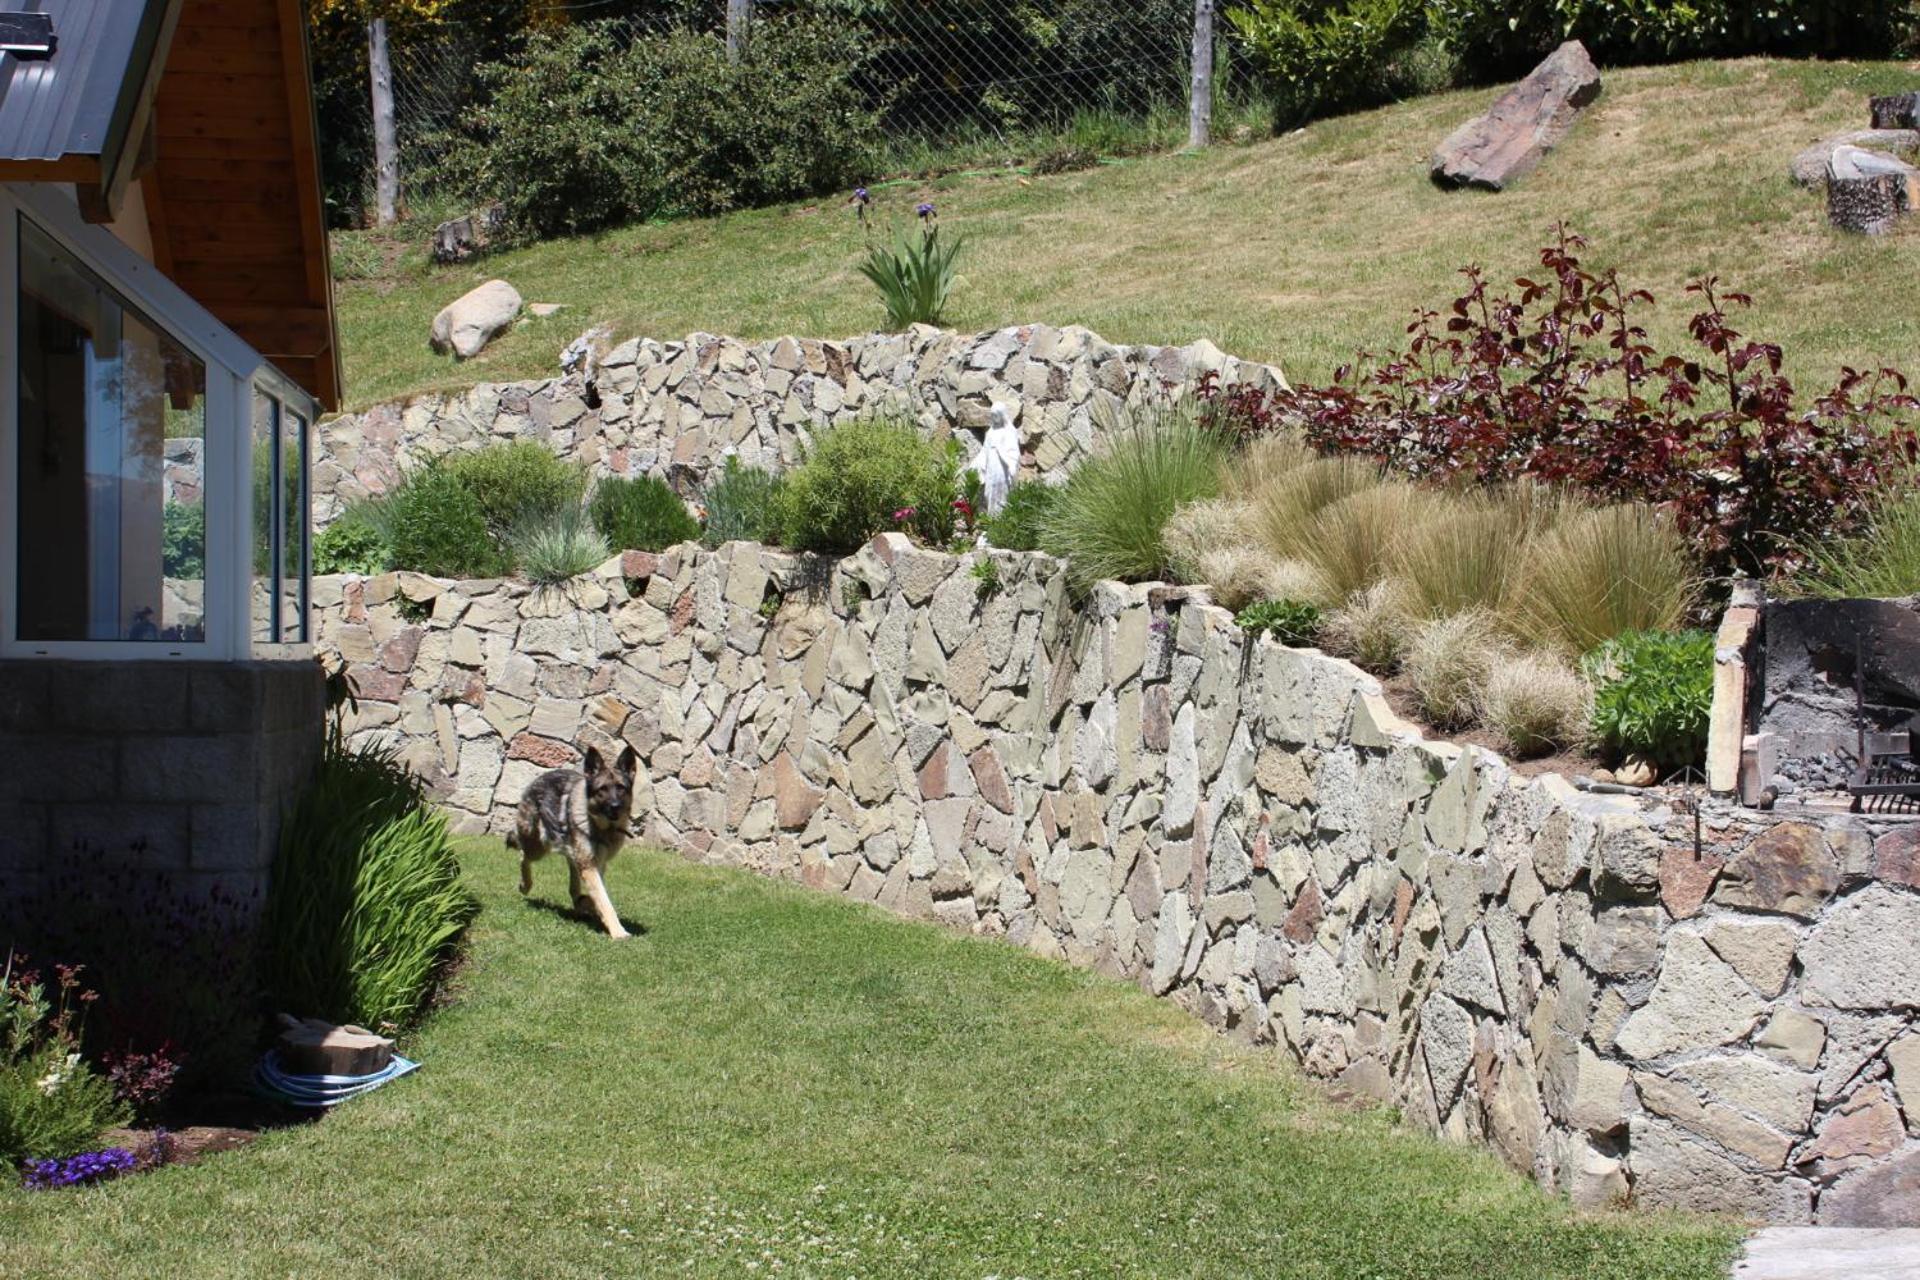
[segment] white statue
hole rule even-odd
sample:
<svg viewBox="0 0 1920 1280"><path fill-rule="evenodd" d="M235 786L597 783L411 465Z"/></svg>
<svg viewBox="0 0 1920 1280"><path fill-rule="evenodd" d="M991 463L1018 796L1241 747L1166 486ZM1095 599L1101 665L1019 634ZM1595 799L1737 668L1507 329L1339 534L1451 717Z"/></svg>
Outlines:
<svg viewBox="0 0 1920 1280"><path fill-rule="evenodd" d="M1019 435L1006 405L996 404L991 407L989 427L982 448L968 467L981 477L987 515L1001 512L1018 472L1020 460Z"/></svg>

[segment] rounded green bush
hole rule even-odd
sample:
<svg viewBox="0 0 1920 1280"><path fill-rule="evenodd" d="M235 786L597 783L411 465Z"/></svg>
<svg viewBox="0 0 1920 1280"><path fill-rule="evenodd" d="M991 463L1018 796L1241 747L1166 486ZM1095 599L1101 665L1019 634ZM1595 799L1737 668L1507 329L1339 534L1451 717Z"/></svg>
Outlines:
<svg viewBox="0 0 1920 1280"><path fill-rule="evenodd" d="M612 549L653 551L700 538L701 528L678 495L658 477L645 475L634 477L614 477L601 480L596 486L589 507L594 527Z"/></svg>
<svg viewBox="0 0 1920 1280"><path fill-rule="evenodd" d="M806 452L804 462L787 477L777 503L782 541L794 549L836 553L852 552L881 531L904 529L933 545L943 545L953 536L958 463L948 446L924 440L912 423L891 417L850 420L825 430Z"/></svg>
<svg viewBox="0 0 1920 1280"><path fill-rule="evenodd" d="M443 465L430 464L410 474L388 497L384 504L392 565L439 577L472 578L499 576L508 570L508 562L489 526L481 501Z"/></svg>
<svg viewBox="0 0 1920 1280"><path fill-rule="evenodd" d="M534 441L517 441L450 456L444 464L448 474L472 493L490 530L498 537L527 520L547 517L579 503L586 487L586 476L580 465L559 458L547 445Z"/></svg>

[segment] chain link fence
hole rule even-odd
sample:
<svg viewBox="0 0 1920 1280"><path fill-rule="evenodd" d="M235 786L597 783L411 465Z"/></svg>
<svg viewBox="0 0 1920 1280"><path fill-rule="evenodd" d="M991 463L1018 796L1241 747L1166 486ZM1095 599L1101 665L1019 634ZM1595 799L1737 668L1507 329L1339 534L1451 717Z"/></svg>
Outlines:
<svg viewBox="0 0 1920 1280"><path fill-rule="evenodd" d="M613 0L589 0L557 12L565 22L607 24L623 43L685 29L719 42L752 38L753 25L776 15L812 12L856 27L864 57L856 78L862 94L880 112L887 141L903 158L961 147L1035 150L1049 139L1109 139L1150 124L1168 139L1186 137L1195 17L1193 0L765 0L749 9L742 0L681 0L634 13ZM510 56L525 34L467 20L396 24L388 37L403 202L412 216L432 216L454 193L437 189L436 180L484 91L476 67ZM330 81L323 70L323 122L331 136L333 204L341 222L371 206L373 122L364 37L354 67L341 65ZM335 62L351 48L337 40Z"/></svg>

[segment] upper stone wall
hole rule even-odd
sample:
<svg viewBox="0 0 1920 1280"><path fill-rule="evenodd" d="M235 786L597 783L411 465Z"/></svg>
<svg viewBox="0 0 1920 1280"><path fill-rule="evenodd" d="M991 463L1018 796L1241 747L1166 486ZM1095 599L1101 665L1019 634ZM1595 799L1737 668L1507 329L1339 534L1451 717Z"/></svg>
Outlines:
<svg viewBox="0 0 1920 1280"><path fill-rule="evenodd" d="M698 485L731 448L747 464L791 465L808 430L885 407L906 411L933 434L984 430L991 405L1005 403L1021 429L1024 468L1051 473L1091 448L1118 408L1182 394L1206 372L1228 384L1285 385L1280 369L1225 355L1204 339L1186 347L1115 346L1083 328L1028 325L968 336L918 325L903 334L876 334L840 341L785 338L753 344L699 333L678 342L630 340L607 354L590 388L578 375L532 382L479 385L467 391L382 406L322 423L312 472L315 522L324 527L346 503L386 491L407 467L435 456L513 438L541 439L600 474L655 474Z"/></svg>
<svg viewBox="0 0 1920 1280"><path fill-rule="evenodd" d="M466 829L503 831L525 784L590 744L631 743L645 763L635 810L648 835L693 856L779 874L1136 980L1228 1030L1279 1045L1313 1074L1396 1104L1427 1129L1490 1145L1514 1166L1590 1205L1623 1197L1792 1223L1920 1226L1920 832L1862 819L1787 824L1706 801L1698 817L1669 803L1584 794L1557 776L1523 778L1490 752L1426 739L1392 716L1374 679L1343 661L1246 635L1200 592L1105 583L1080 605L1068 600L1060 563L1037 553L936 554L888 535L837 564L744 544L622 557L561 589L395 575L316 580L323 643L351 661L360 692L353 739L393 738Z"/></svg>

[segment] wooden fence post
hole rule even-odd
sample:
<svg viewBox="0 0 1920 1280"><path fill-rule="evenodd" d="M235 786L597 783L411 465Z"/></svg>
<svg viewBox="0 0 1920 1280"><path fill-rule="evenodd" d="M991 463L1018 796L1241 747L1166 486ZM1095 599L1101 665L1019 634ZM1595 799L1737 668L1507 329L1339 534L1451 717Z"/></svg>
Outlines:
<svg viewBox="0 0 1920 1280"><path fill-rule="evenodd" d="M752 0L727 0L726 13L726 44L729 61L737 61L747 41L752 15Z"/></svg>
<svg viewBox="0 0 1920 1280"><path fill-rule="evenodd" d="M375 154L376 216L377 226L387 226L396 222L399 197L399 165L391 66L385 19L376 17L368 25L369 71Z"/></svg>
<svg viewBox="0 0 1920 1280"><path fill-rule="evenodd" d="M1213 73L1213 46L1214 0L1195 0L1193 37L1191 51L1191 75L1188 147L1201 148L1209 145L1210 137Z"/></svg>

